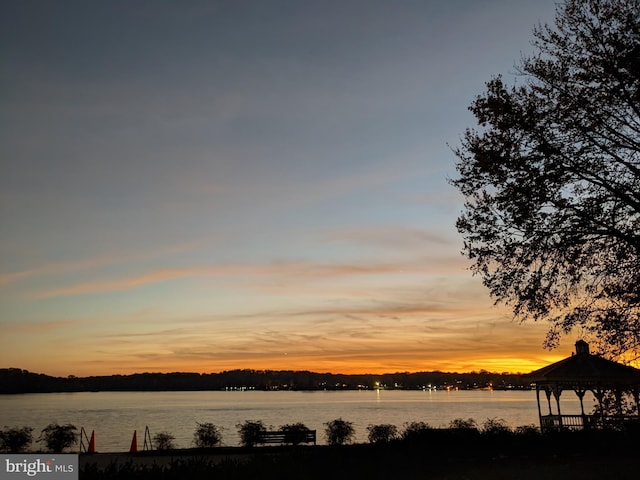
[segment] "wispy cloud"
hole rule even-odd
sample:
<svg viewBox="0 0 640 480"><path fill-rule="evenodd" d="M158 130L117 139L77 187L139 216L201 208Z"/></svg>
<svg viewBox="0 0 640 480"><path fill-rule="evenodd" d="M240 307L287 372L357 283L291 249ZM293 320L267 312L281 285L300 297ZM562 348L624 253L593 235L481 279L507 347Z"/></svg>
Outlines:
<svg viewBox="0 0 640 480"><path fill-rule="evenodd" d="M435 245L445 245L450 246L452 242L459 240L457 239L453 240L440 233L432 232L426 230L399 225L381 226L374 226L337 230L327 233L321 234L321 239L325 241L334 242L346 242L360 245L387 248L391 248L398 252L405 252L409 249L425 249Z"/></svg>
<svg viewBox="0 0 640 480"><path fill-rule="evenodd" d="M15 322L0 324L0 330L4 335L15 334L24 334L37 335L49 333L56 330L71 328L80 324L80 321L76 320L57 320L55 321L51 321L32 323L21 323Z"/></svg>
<svg viewBox="0 0 640 480"><path fill-rule="evenodd" d="M36 296L39 298L48 298L66 296L81 295L128 290L141 287L146 285L183 277L202 275L205 274L205 270L190 270L186 269L182 270L175 269L173 270L159 270L140 275L109 280L101 281L79 283L65 287L45 291Z"/></svg>
<svg viewBox="0 0 640 480"><path fill-rule="evenodd" d="M48 262L36 267L14 272L0 273L0 286L4 286L34 278L95 269L106 266L119 265L133 261L138 262L171 256L200 249L210 245L216 241L213 237L205 237L146 250L123 252L106 252L90 258L77 259L61 262Z"/></svg>
<svg viewBox="0 0 640 480"><path fill-rule="evenodd" d="M23 271L14 272L8 273L0 273L0 286L5 286L10 284L15 283L30 277L35 274L38 270L25 270Z"/></svg>
<svg viewBox="0 0 640 480"><path fill-rule="evenodd" d="M161 269L142 274L106 280L79 283L63 287L46 290L36 295L37 298L47 298L76 295L80 295L129 290L160 282L189 277L214 276L267 276L287 278L293 281L304 281L355 276L436 273L448 268L453 264L460 267L461 262L438 258L427 258L419 260L395 262L360 261L349 263L331 263L296 261L275 262L264 264L240 264L220 265L198 268Z"/></svg>

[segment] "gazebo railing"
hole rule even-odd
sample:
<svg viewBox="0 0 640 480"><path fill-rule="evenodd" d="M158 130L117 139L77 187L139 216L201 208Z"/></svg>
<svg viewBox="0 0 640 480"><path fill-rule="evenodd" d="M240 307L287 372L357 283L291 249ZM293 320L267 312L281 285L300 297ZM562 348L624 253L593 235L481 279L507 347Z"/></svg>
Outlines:
<svg viewBox="0 0 640 480"><path fill-rule="evenodd" d="M590 421L586 419L587 415L547 415L541 417L541 426L543 432L550 431L554 431L563 429L574 430L580 430L585 429L585 424L587 429Z"/></svg>
<svg viewBox="0 0 640 480"><path fill-rule="evenodd" d="M575 415L546 415L541 417L541 428L543 432L562 430L574 430L597 429L610 428L617 429L626 427L630 425L640 425L640 418L636 415L631 416L627 415L610 416L590 415L584 415L579 414Z"/></svg>

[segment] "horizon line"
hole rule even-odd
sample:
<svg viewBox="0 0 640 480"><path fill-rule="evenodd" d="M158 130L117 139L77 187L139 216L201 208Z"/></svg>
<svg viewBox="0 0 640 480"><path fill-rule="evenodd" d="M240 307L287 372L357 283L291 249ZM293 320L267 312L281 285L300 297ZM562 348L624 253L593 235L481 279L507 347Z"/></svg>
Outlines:
<svg viewBox="0 0 640 480"><path fill-rule="evenodd" d="M465 371L421 370L415 371L399 371L379 373L338 373L327 371L323 372L305 369L301 370L277 369L264 369L240 368L215 372L177 371L164 372L160 371L153 371L135 372L123 374L116 373L99 375L101 374L79 376L73 374L69 374L65 376L53 375L47 373L31 371L23 368L15 367L2 367L0 370L17 370L38 375L44 375L56 378L68 379L73 378L109 377L118 376L128 376L150 374L166 375L177 374L218 375L226 373L247 371L254 372L277 372L308 373L322 375L363 376L375 376L405 374L438 373L447 374L457 374L461 375L468 374L520 375L528 375L528 373L522 372L503 372L491 371L484 369Z"/></svg>

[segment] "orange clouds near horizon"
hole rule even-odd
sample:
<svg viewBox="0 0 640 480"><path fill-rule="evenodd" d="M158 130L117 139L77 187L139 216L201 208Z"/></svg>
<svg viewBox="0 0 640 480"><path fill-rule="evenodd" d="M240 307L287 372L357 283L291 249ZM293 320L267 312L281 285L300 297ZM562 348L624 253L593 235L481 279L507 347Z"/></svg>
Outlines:
<svg viewBox="0 0 640 480"><path fill-rule="evenodd" d="M207 374L240 369L308 371L320 373L347 374L381 374L405 372L411 373L437 371L453 373L465 373L484 370L494 373L527 373L569 356L571 351L546 351L539 348L531 352L510 352L503 350L492 356L489 351L475 352L461 351L445 355L440 352L420 357L419 352L410 349L400 352L395 352L382 348L380 352L371 351L333 352L323 356L290 352L255 354L245 351L241 357L221 356L217 358L212 354L210 359L201 358L197 359L183 354L180 359L169 353L139 352L135 357L124 352L120 358L116 352L110 352L104 359L84 358L79 354L53 365L44 359L40 360L36 355L24 365L6 365L12 367L21 368L37 373L63 377L70 375L81 376L123 375L147 372L162 373L185 372Z"/></svg>
<svg viewBox="0 0 640 480"><path fill-rule="evenodd" d="M309 274L290 288L279 287L254 289L251 306L244 304L241 297L216 304L219 313L209 314L210 302L185 303L176 310L157 307L134 309L128 305L123 313L94 311L92 315L52 318L46 321L16 322L0 324L3 346L0 365L58 376L84 376L176 371L210 373L239 369L300 370L349 374L375 374L426 371L465 372L484 370L495 372L525 373L569 355L572 346L549 352L540 347L547 325L531 323L520 325L510 320L507 309L490 306L479 283L469 279L465 282L438 279L432 284L429 276L421 277L384 268L383 280L396 280L392 290L377 281L341 288L335 276L368 275L330 268L332 281L324 283L325 270L316 265ZM287 281L294 281L304 263L275 266L277 272L286 272ZM19 347L30 344L29 352ZM377 266L367 271L380 271ZM171 298L179 298L172 290Z"/></svg>
<svg viewBox="0 0 640 480"><path fill-rule="evenodd" d="M152 363L145 367L143 364L133 367L115 362L111 367L105 366L96 367L90 363L84 366L77 365L67 368L45 368L18 366L11 366L2 368L20 368L35 373L59 377L66 377L70 375L81 377L137 374L142 373L188 373L213 374L236 370L306 371L312 372L351 375L377 375L399 373L437 372L452 373L466 373L484 371L494 373L525 374L562 359L563 355L556 356L550 355L543 360L509 359L497 359L487 362L476 363L472 360L463 358L451 361L433 362L426 364L413 365L401 362L390 362L395 368L375 361L361 362L352 366L329 360L308 362L298 361L293 362L267 359L264 363L258 362L239 362L231 364L221 364L218 368L208 369L192 364L181 364L169 365Z"/></svg>

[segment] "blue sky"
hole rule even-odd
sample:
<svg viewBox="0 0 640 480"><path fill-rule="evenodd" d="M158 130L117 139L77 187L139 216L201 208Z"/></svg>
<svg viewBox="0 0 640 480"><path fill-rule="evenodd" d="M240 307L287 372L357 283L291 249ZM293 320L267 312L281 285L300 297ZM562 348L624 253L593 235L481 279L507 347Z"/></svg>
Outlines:
<svg viewBox="0 0 640 480"><path fill-rule="evenodd" d="M466 108L493 75L502 74L512 82L519 57L531 51L532 26L553 20L553 0L421 1L255 1L215 1L3 2L0 8L0 329L0 365L62 375L184 370L205 372L236 368L281 368L361 372L477 369L527 371L567 353L541 349L545 325L513 325L505 308L493 307L485 289L470 274L454 224L464 201L446 181L455 174L452 148L474 120Z"/></svg>

